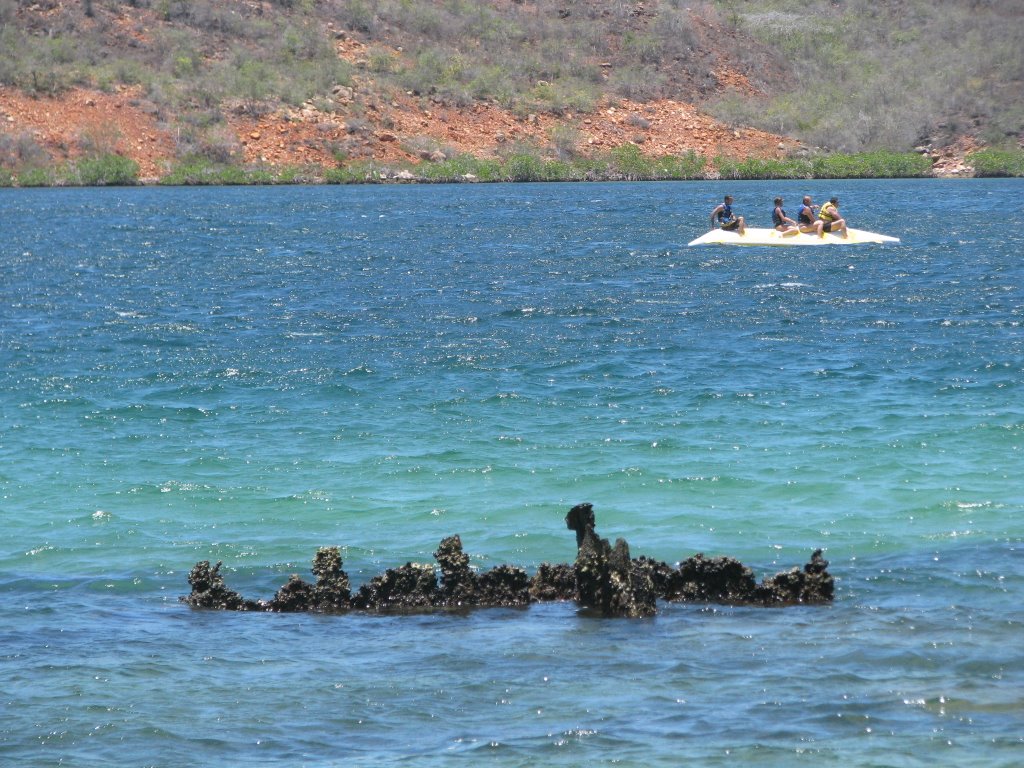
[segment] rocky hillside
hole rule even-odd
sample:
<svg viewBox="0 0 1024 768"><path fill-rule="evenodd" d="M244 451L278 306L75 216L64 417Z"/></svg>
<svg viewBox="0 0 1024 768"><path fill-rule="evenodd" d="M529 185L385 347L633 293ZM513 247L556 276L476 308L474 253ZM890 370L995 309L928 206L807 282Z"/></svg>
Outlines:
<svg viewBox="0 0 1024 768"><path fill-rule="evenodd" d="M592 155L630 142L652 157L694 152L711 157L780 157L806 150L800 132L752 126L754 113L730 119L728 105L770 104L772 95L789 88L790 69L784 56L741 23L737 2L723 3L731 13L707 3L684 7L674 0L595 0L574 4L544 0L365 2L361 0L0 0L0 168L15 169L112 152L137 160L143 178L158 178L182 160L199 157L208 162L329 167L374 160L399 166L466 153L483 158L526 149L547 157ZM977 146L977 138L952 135L931 151L947 154L954 169L956 150Z"/></svg>

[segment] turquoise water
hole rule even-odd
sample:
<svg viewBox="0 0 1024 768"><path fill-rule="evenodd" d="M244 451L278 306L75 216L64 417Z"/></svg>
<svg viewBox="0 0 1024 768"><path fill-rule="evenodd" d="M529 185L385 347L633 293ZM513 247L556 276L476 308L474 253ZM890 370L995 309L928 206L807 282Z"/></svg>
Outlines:
<svg viewBox="0 0 1024 768"><path fill-rule="evenodd" d="M1013 766L1024 760L1024 472L1024 185L1019 181L818 182L77 190L0 190L0 712L0 764L44 766L710 765ZM306 576L317 546L339 545L354 585L408 561L430 562L440 538L458 532L475 566L572 561L576 545L564 512L578 501L593 502L601 536L627 538L633 552L675 562L698 552L736 556L762 576L803 563L821 546L838 581L834 605L780 609L664 605L654 620L595 620L566 605L409 617L230 614L190 610L178 602L196 560L223 560L229 587L266 599L294 572ZM902 237L900 245L815 248L686 249L726 190L751 225L768 226L771 198L839 195L851 225Z"/></svg>

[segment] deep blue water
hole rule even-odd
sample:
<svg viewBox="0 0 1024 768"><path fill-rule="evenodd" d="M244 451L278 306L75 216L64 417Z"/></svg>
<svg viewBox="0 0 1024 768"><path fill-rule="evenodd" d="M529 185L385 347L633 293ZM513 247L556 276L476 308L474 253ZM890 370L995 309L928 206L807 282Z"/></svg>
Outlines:
<svg viewBox="0 0 1024 768"><path fill-rule="evenodd" d="M0 190L0 765L147 766L241 765L750 766L1018 766L1024 758L1024 471L1024 182L992 180L73 190ZM596 620L565 605L403 617L234 614L190 610L178 602L196 560L223 560L229 587L266 599L295 572L306 577L317 546L339 545L354 584L409 561L429 562L441 538L458 532L475 566L572 561L576 548L564 514L580 500L594 503L600 535L628 539L632 552L674 562L698 552L736 556L762 576L801 564L821 546L838 581L834 605L778 609L664 605L654 620ZM772 197L840 196L850 225L901 237L899 245L804 248L685 248L726 191L752 226L769 226Z"/></svg>

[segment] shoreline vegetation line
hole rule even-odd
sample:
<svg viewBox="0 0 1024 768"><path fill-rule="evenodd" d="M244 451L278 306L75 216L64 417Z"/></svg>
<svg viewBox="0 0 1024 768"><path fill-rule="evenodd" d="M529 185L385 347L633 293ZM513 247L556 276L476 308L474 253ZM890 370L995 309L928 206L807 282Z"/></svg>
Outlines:
<svg viewBox="0 0 1024 768"><path fill-rule="evenodd" d="M934 178L932 159L919 153L883 151L849 154L835 153L777 160L752 158L740 159L717 157L711 160L694 152L676 156L651 157L643 155L635 144L626 144L597 157L555 160L524 150L494 160L462 154L442 161L425 161L417 165L393 165L369 160L340 167L254 166L215 163L203 158L185 158L161 177L141 179L137 162L114 153L87 157L59 166L41 166L12 170L0 168L0 187L78 187L156 185L176 186L325 184L552 182L763 180L869 179ZM1024 150L982 149L964 158L973 171L967 178L996 177L1024 177Z"/></svg>

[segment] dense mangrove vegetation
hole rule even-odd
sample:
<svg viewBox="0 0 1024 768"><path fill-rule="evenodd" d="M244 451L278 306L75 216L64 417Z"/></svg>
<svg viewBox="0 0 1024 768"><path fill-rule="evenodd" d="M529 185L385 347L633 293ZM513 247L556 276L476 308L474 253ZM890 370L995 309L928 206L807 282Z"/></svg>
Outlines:
<svg viewBox="0 0 1024 768"><path fill-rule="evenodd" d="M506 182L694 180L721 179L741 180L788 179L920 178L930 176L931 161L918 153L877 152L848 154L834 153L812 158L792 158L780 160L715 158L711 161L692 153L684 156L652 158L642 155L634 145L625 145L601 156L563 161L525 153L490 160L463 155L437 162L425 161L415 166L397 167L370 161L338 168L280 167L251 167L198 160L180 164L158 181L165 185L233 185ZM126 186L140 183L137 163L116 155L98 156L59 167L32 168L18 175L0 169L0 186ZM967 156L978 177L1024 177L1024 150L985 150Z"/></svg>

